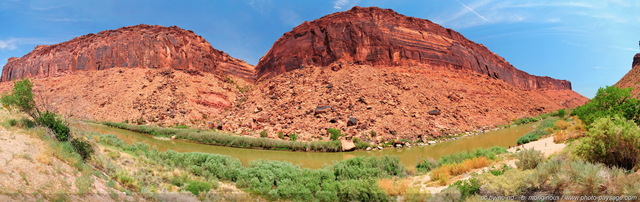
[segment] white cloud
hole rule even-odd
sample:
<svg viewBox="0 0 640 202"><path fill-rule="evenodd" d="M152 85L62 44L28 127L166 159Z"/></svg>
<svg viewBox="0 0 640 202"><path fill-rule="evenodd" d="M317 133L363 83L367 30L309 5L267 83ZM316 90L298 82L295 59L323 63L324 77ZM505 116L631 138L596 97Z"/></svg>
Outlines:
<svg viewBox="0 0 640 202"><path fill-rule="evenodd" d="M0 40L0 50L13 50L17 48L15 42L17 41L14 39L11 39L7 40Z"/></svg>
<svg viewBox="0 0 640 202"><path fill-rule="evenodd" d="M333 8L337 10L343 10L341 9L352 7L356 5L359 1L360 0L335 0L333 3Z"/></svg>
<svg viewBox="0 0 640 202"><path fill-rule="evenodd" d="M18 48L18 46L23 45L35 45L52 44L52 42L43 39L35 38L9 38L5 40L0 40L0 50L14 50Z"/></svg>

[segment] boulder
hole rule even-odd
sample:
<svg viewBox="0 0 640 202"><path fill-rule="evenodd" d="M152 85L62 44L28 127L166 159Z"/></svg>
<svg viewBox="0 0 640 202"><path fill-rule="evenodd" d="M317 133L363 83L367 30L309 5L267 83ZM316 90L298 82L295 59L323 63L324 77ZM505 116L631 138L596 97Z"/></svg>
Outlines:
<svg viewBox="0 0 640 202"><path fill-rule="evenodd" d="M351 151L355 150L355 143L354 145L353 141L347 140L340 140L342 147L342 151Z"/></svg>
<svg viewBox="0 0 640 202"><path fill-rule="evenodd" d="M355 126L357 124L358 120L356 118L352 117L350 117L347 123L347 126Z"/></svg>

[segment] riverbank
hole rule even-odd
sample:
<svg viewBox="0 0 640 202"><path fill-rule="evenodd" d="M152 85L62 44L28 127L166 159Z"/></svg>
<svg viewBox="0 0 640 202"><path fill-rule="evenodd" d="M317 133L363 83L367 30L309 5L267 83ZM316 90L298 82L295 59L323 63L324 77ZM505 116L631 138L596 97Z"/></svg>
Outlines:
<svg viewBox="0 0 640 202"><path fill-rule="evenodd" d="M124 123L108 122L99 123L107 126L150 135L163 140L169 140L178 139L200 144L241 148L284 151L315 152L376 151L386 148L405 149L414 146L425 146L443 143L461 139L461 138L482 135L487 133L519 126L533 124L532 121L526 122L513 121L520 124L510 124L506 126L489 129L485 128L474 132L469 132L443 137L433 138L429 138L423 141L413 142L406 140L394 140L387 142L376 144L355 138L351 140L347 140L307 141L285 140L262 137L245 136L236 134L223 132L214 130L208 131L184 128L172 128L144 125L133 125ZM502 145L508 147L513 145Z"/></svg>
<svg viewBox="0 0 640 202"><path fill-rule="evenodd" d="M273 150L305 151L306 152L312 151L321 152L336 152L345 151L340 141L314 141L310 142L294 141L289 141L266 138L261 138L238 135L215 131L204 131L191 129L171 128L166 128L154 126L140 125L132 125L123 123L105 122L101 124L108 126L128 130L160 137L185 140L197 143L211 145L223 146L241 148Z"/></svg>

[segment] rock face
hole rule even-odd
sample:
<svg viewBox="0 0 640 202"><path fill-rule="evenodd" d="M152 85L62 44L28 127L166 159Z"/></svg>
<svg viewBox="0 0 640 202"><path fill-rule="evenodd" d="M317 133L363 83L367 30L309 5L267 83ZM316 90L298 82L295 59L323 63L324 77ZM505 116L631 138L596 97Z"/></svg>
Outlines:
<svg viewBox="0 0 640 202"><path fill-rule="evenodd" d="M337 69L346 64L381 66L444 66L456 69L469 69L496 79L500 79L512 85L525 89L571 89L571 82L563 80L558 80L548 77L533 76L515 68L499 56L488 50L485 46L472 42L457 32L443 27L427 20L404 16L389 9L355 7L348 11L331 14L310 22L305 22L284 35L276 41L271 50L261 59L256 67L257 71L257 77L262 80L289 71L307 66L332 66Z"/></svg>
<svg viewBox="0 0 640 202"><path fill-rule="evenodd" d="M193 74L197 72L207 72L222 76L232 75L250 81L254 81L254 67L241 60L236 59L221 51L215 49L203 38L190 31L173 26L169 27L142 25L138 25L113 30L103 31L96 34L90 34L78 37L66 42L54 45L40 45L26 55L20 58L10 58L3 69L1 81L8 81L25 77L48 77L64 75L74 71L89 70L99 70L117 67L160 68L170 68L184 71Z"/></svg>
<svg viewBox="0 0 640 202"><path fill-rule="evenodd" d="M257 83L246 95L248 99L221 113L212 121L226 126L226 131L237 133L266 130L270 133L298 134L298 140L327 140L326 129L331 128L339 129L348 139L356 137L363 141L380 142L403 139L412 140L429 137L472 132L480 128L506 124L515 119L534 116L564 108L572 108L584 104L588 99L571 90L560 90L546 89L524 90L497 79L469 70L452 70L446 67L434 67L427 70L421 67L402 67L402 72L395 67L378 67L366 65L343 65L342 69L336 71L329 67L312 67L292 70ZM266 114L269 119L262 122L257 121Z"/></svg>
<svg viewBox="0 0 640 202"><path fill-rule="evenodd" d="M633 88L632 93L636 98L640 98L640 53L639 53L634 56L632 64L632 69L619 81L614 85L621 88L629 88L629 87Z"/></svg>

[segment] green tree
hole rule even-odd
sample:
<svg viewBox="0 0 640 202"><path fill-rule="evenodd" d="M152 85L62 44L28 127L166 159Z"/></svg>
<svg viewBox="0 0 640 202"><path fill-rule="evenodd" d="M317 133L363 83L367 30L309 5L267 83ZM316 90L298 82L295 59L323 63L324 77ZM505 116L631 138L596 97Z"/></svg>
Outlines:
<svg viewBox="0 0 640 202"><path fill-rule="evenodd" d="M586 104L575 109L572 113L572 115L577 115L585 124L589 125L599 118L610 116L611 117L618 115L627 119L635 121L640 124L640 102L631 96L631 92L632 88L626 88L622 89L614 86L607 86L607 87L599 89L595 97Z"/></svg>
<svg viewBox="0 0 640 202"><path fill-rule="evenodd" d="M33 85L30 80L25 78L19 81L14 82L14 88L9 94L5 94L0 97L0 103L4 106L10 109L14 109L25 113L35 119L39 118L39 111L36 106L35 102L33 98L33 94L32 89Z"/></svg>
<svg viewBox="0 0 640 202"><path fill-rule="evenodd" d="M577 147L577 154L592 162L599 162L609 166L613 166L628 169L632 169L640 163L640 128L633 121L629 121L620 116L616 116L612 118L608 117L597 119L587 133L586 136Z"/></svg>

